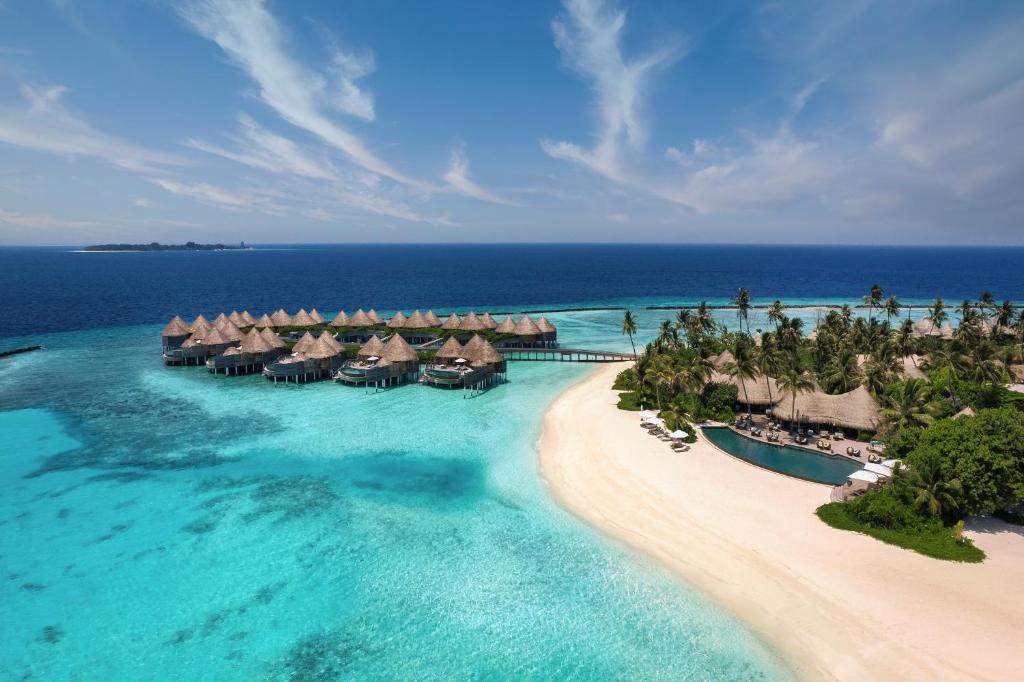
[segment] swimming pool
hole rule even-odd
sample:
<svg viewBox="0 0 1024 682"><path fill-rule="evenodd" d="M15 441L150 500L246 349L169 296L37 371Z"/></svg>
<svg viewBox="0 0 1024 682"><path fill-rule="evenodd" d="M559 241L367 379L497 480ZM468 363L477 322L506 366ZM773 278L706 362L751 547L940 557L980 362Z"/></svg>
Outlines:
<svg viewBox="0 0 1024 682"><path fill-rule="evenodd" d="M726 427L703 428L704 433L711 442L727 452L750 463L787 475L824 484L837 485L844 483L850 474L861 468L860 464L837 456L811 451L801 448L771 444L743 436Z"/></svg>

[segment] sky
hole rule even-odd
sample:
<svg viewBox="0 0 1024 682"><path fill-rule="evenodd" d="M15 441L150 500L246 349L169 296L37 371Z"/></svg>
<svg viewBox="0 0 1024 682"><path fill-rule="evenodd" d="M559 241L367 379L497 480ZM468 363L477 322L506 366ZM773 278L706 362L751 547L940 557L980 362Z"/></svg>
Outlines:
<svg viewBox="0 0 1024 682"><path fill-rule="evenodd" d="M281 243L406 242L703 242L1024 245L1024 2L785 0L750 2L567 0L563 2L208 0L0 0L0 245L53 245L162 241Z"/></svg>

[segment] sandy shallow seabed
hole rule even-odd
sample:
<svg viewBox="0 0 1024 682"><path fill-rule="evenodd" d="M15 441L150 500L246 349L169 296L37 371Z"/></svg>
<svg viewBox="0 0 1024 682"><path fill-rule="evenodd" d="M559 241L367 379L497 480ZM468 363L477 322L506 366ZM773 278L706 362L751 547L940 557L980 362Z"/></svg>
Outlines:
<svg viewBox="0 0 1024 682"><path fill-rule="evenodd" d="M596 528L654 557L737 615L780 652L803 679L891 679L1020 680L1024 662L1024 532L996 520L973 523L968 534L989 556L983 564L959 564L926 558L858 534L832 529L817 519L813 509L828 501L830 488L768 472L722 453L702 438L687 453L677 454L639 428L637 413L616 410L617 395L609 387L623 364L606 364L562 394L546 412L539 448L542 472L558 502Z"/></svg>

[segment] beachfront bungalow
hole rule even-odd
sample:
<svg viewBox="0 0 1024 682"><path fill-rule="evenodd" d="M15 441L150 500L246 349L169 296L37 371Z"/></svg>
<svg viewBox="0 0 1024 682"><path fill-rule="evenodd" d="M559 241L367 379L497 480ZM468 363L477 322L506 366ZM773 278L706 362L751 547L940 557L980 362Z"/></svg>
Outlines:
<svg viewBox="0 0 1024 682"><path fill-rule="evenodd" d="M727 375L717 369L712 371L710 382L736 386L738 393L738 402L743 405L746 410L753 412L765 412L776 407L785 395L774 378L759 375L752 379L742 382L737 378ZM743 384L745 384L745 397Z"/></svg>
<svg viewBox="0 0 1024 682"><path fill-rule="evenodd" d="M228 318L235 326L240 327L246 326L244 318L235 309L228 316Z"/></svg>
<svg viewBox="0 0 1024 682"><path fill-rule="evenodd" d="M345 362L334 375L335 382L378 387L392 385L417 379L419 364L417 353L398 333L391 335L387 343L382 342L379 337L374 336L360 348L355 359Z"/></svg>
<svg viewBox="0 0 1024 682"><path fill-rule="evenodd" d="M544 345L550 347L554 347L557 337L557 331L555 326L548 321L546 317L541 316L536 323L541 332L541 339Z"/></svg>
<svg viewBox="0 0 1024 682"><path fill-rule="evenodd" d="M486 329L492 330L496 329L498 325L497 321L493 318L489 312L485 312L484 314L480 316L480 320Z"/></svg>
<svg viewBox="0 0 1024 682"><path fill-rule="evenodd" d="M387 327L394 329L400 329L404 327L406 323L407 319L405 315L399 310L387 323Z"/></svg>
<svg viewBox="0 0 1024 682"><path fill-rule="evenodd" d="M379 316L375 310L372 307L367 314L367 315L371 322L371 324L382 324L383 320Z"/></svg>
<svg viewBox="0 0 1024 682"><path fill-rule="evenodd" d="M450 331L459 330L461 323L461 318L455 313L451 313L443 322L440 326L442 330Z"/></svg>
<svg viewBox="0 0 1024 682"><path fill-rule="evenodd" d="M913 335L918 338L927 337L935 337L949 339L953 338L953 328L948 324L936 325L931 318L927 317L923 317L914 324Z"/></svg>
<svg viewBox="0 0 1024 682"><path fill-rule="evenodd" d="M511 316L507 315L505 318L495 329L496 333L509 334L513 334L515 331L515 323Z"/></svg>
<svg viewBox="0 0 1024 682"><path fill-rule="evenodd" d="M521 347L537 347L543 345L542 339L543 334L539 327L529 316L524 314L515 327L514 334L518 337L515 343Z"/></svg>
<svg viewBox="0 0 1024 682"><path fill-rule="evenodd" d="M274 330L293 325L291 316L282 309L279 309L271 315L270 319L272 324L271 326Z"/></svg>
<svg viewBox="0 0 1024 682"><path fill-rule="evenodd" d="M292 319L291 326L300 327L310 327L317 326L319 323L304 309L300 309Z"/></svg>
<svg viewBox="0 0 1024 682"><path fill-rule="evenodd" d="M241 317L243 321L243 324L237 326L244 327L250 327L255 325L256 319L246 310L241 313Z"/></svg>
<svg viewBox="0 0 1024 682"><path fill-rule="evenodd" d="M271 317L264 313L261 317L256 320L254 326L260 329L268 329L274 327Z"/></svg>
<svg viewBox="0 0 1024 682"><path fill-rule="evenodd" d="M432 310L428 310L424 315L424 317L427 321L430 327L437 328L441 327L442 322L438 317Z"/></svg>
<svg viewBox="0 0 1024 682"><path fill-rule="evenodd" d="M265 377L276 383L280 381L302 383L328 378L339 368L345 356L343 347L328 333L323 333L310 345L306 337L313 337L308 332L299 342L305 342L304 350L296 352L293 347L292 353L285 356L266 366L263 371Z"/></svg>
<svg viewBox="0 0 1024 682"><path fill-rule="evenodd" d="M236 375L249 374L262 370L266 363L272 362L285 351L285 345L282 341L279 345L265 333L274 334L270 329L262 332L253 327L242 339L239 346L231 346L221 354L208 358L206 364L209 371L213 373L223 373L227 375Z"/></svg>
<svg viewBox="0 0 1024 682"><path fill-rule="evenodd" d="M325 323L325 320L322 315L318 312L316 308L313 308L309 313L310 318L312 318L317 325L321 325Z"/></svg>
<svg viewBox="0 0 1024 682"><path fill-rule="evenodd" d="M351 326L348 315L343 311L339 311L337 315L333 318L329 324L336 329L343 329Z"/></svg>

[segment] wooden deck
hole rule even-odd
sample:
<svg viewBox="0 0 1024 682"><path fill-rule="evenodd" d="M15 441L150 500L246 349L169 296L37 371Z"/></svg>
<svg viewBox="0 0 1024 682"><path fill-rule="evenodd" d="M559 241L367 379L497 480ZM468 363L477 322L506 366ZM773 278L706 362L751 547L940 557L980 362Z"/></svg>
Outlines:
<svg viewBox="0 0 1024 682"><path fill-rule="evenodd" d="M622 362L635 360L636 356L631 353L623 353L611 351L581 349L571 348L532 348L498 347L497 350L509 361L550 361L573 362Z"/></svg>

